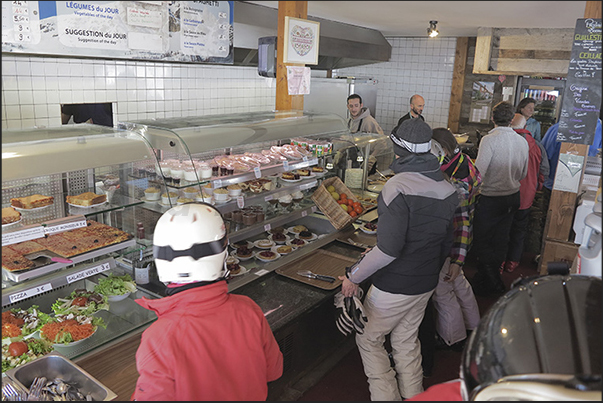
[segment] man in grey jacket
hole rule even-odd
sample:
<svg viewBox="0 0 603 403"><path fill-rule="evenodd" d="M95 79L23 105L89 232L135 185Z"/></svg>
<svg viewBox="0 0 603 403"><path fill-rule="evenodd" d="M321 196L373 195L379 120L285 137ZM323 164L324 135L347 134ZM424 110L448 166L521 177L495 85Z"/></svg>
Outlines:
<svg viewBox="0 0 603 403"><path fill-rule="evenodd" d="M475 164L482 176L482 183L476 206L474 219L473 250L477 258L477 272L471 281L475 294L483 296L504 293L506 288L500 276L499 269L506 256L513 217L520 205L520 182L526 175L528 170L529 150L528 141L509 127L515 113L514 108L509 102L500 102L492 109L492 120L495 126L480 142Z"/></svg>
<svg viewBox="0 0 603 403"><path fill-rule="evenodd" d="M395 174L385 185L378 198L378 212L377 245L364 255L363 259L342 276L342 295L347 296L355 295L359 284L370 277L372 281L364 303L365 312L368 318L363 334L356 334L356 341L367 377L372 400L398 400L411 397L423 391L420 346L418 338L418 329L424 315L427 303L437 285L439 271L449 253L452 244L453 216L459 202L455 187L447 182L436 158L430 151L432 130L425 122L419 119L406 120L390 135L397 158L390 167ZM384 343L386 334L390 335L395 370L391 366Z"/></svg>

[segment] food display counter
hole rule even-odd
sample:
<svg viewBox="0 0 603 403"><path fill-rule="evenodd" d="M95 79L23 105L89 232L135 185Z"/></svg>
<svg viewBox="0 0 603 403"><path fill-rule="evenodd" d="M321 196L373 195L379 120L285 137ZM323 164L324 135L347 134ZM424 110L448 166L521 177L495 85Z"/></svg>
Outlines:
<svg viewBox="0 0 603 403"><path fill-rule="evenodd" d="M376 139L354 139L341 117L292 111L162 119L120 123L116 128L84 124L44 129L3 131L2 208L14 207L13 199L34 195L51 196L53 202L43 208L17 209L20 220L3 227L3 312L37 305L41 311L52 314L52 305L59 298L67 298L76 289L94 290L99 281L111 275L135 275L134 266L142 261L150 270L149 280L138 283L137 290L122 301L109 303L109 308L95 313L107 325L82 342L55 347L118 394L118 399L128 399L137 377L134 356L142 331L155 320L154 314L138 306L133 300L140 297L157 298L164 295L164 287L153 273L151 242L156 221L170 206L195 200L213 204L224 216L229 235L229 262L239 265L228 280L229 291L249 295L264 311L285 356L285 373L280 385L298 375L311 357L317 359L343 338L329 320L325 325L325 335L330 341L309 355L288 344L287 339L306 337L299 330L309 331L309 315L324 311L332 313L332 298L339 287L328 290L278 274L283 269L301 259L310 258L319 250L341 258L348 264L360 255L365 243L354 244L345 241L358 233L360 222L338 231L313 203L311 195L324 179L341 174L339 166L354 167L359 159L347 164L350 146L369 155ZM112 228L124 237L122 242L72 252L70 243L66 253L46 239L69 239L81 247L72 231L102 225ZM11 270L9 256L26 241L41 245L34 256L21 248L22 258L35 260L35 268ZM363 185L353 191L362 197L368 211L376 207L376 193L367 191L370 175L365 165ZM84 192L106 197L101 203L85 206L68 203L68 196L81 196ZM108 370L112 359L123 363L117 372ZM251 258L237 248L246 243L252 253ZM284 238L271 238L281 230Z"/></svg>

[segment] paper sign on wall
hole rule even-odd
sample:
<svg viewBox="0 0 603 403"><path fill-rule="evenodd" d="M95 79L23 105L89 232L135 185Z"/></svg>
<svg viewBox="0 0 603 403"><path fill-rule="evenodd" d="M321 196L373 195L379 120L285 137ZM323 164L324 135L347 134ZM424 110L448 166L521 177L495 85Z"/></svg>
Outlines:
<svg viewBox="0 0 603 403"><path fill-rule="evenodd" d="M298 95L309 94L310 88L311 69L308 67L291 66L287 66L287 72L288 94L291 95Z"/></svg>
<svg viewBox="0 0 603 403"><path fill-rule="evenodd" d="M584 163L584 156L569 154L560 154L554 181L553 190L577 193L579 188L583 163Z"/></svg>

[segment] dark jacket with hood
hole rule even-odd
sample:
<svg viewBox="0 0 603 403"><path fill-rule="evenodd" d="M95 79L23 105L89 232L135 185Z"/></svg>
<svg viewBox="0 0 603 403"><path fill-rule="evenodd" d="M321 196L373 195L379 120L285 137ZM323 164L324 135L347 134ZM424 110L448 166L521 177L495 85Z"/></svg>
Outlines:
<svg viewBox="0 0 603 403"><path fill-rule="evenodd" d="M370 276L374 286L383 291L396 294L417 295L431 291L436 287L440 270L451 249L453 230L453 217L459 201L455 187L448 182L441 170L437 158L430 153L409 155L395 160L390 167L396 175L387 181L378 198L378 214L377 247L370 251L360 263L350 279L357 284ZM383 266L372 264L371 254L384 254L389 257L390 262Z"/></svg>

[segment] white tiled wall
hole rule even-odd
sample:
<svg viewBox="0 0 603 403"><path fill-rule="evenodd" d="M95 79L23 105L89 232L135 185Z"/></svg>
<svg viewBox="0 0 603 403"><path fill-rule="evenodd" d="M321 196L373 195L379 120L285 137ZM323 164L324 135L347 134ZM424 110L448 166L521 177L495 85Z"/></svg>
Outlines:
<svg viewBox="0 0 603 403"><path fill-rule="evenodd" d="M275 105L276 87L275 80L259 76L256 67L243 67L120 60L42 57L2 54L2 128L23 128L37 126L55 126L61 124L60 103L90 103L113 102L114 122L140 119L274 110Z"/></svg>
<svg viewBox="0 0 603 403"><path fill-rule="evenodd" d="M337 76L344 76L368 77L378 80L377 113L376 119L386 133L391 132L400 117L409 111L409 99L414 94L419 94L425 98L425 107L423 111L423 115L426 121L432 128L441 127L447 127L454 61L456 45L456 38L392 38L387 38L392 47L392 53L390 61L381 63L337 70Z"/></svg>
<svg viewBox="0 0 603 403"><path fill-rule="evenodd" d="M2 129L60 125L60 103L86 103L113 102L114 122L142 119L274 110L277 85L274 79L259 76L256 67L245 67L222 65L207 65L142 61L46 57L2 54ZM371 77L378 80L378 112L376 118L386 133L392 130L400 117L408 111L409 97L416 93L425 97L426 104L423 114L429 124L433 127L447 127L456 38L386 38L392 46L391 60L387 62L338 70L334 75L345 76ZM322 71L313 72L312 76L325 76Z"/></svg>

